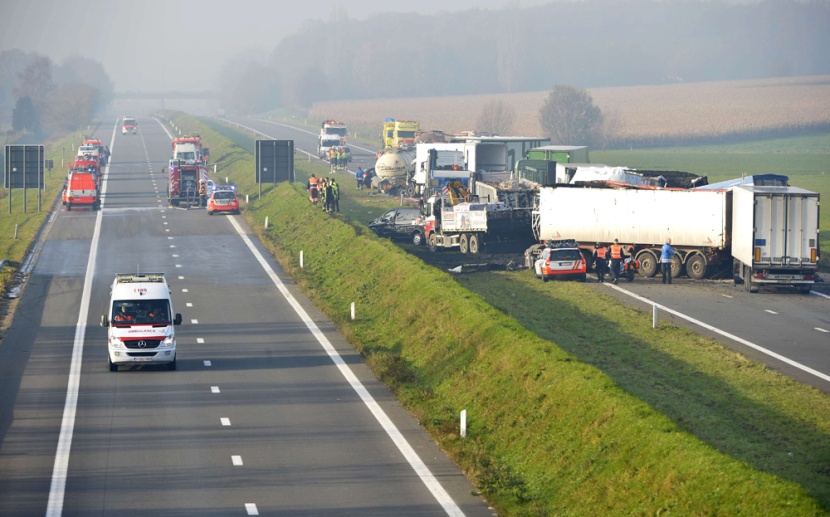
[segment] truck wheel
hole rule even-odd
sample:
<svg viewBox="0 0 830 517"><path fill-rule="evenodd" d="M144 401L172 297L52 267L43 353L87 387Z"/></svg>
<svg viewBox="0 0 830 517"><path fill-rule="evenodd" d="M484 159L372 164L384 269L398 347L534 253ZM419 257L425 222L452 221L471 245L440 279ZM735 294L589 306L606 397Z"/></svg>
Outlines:
<svg viewBox="0 0 830 517"><path fill-rule="evenodd" d="M703 279L706 275L707 266L708 260L702 255L695 253L686 259L686 271L689 277L695 280Z"/></svg>
<svg viewBox="0 0 830 517"><path fill-rule="evenodd" d="M169 371L175 371L177 368L177 361L175 355L174 358L172 362L168 363L167 367Z"/></svg>
<svg viewBox="0 0 830 517"><path fill-rule="evenodd" d="M636 260L639 260L640 264L640 274L646 277L652 277L658 272L658 263L656 255L649 250L641 250L636 256Z"/></svg>
<svg viewBox="0 0 830 517"><path fill-rule="evenodd" d="M431 252L436 252L438 248L437 247L437 240L435 234L431 234L429 237L428 241L428 245Z"/></svg>
<svg viewBox="0 0 830 517"><path fill-rule="evenodd" d="M744 288L746 292L751 293L758 293L758 287L753 284L752 277L752 272L750 267L742 265L743 278L744 282Z"/></svg>
<svg viewBox="0 0 830 517"><path fill-rule="evenodd" d="M469 252L472 254L479 254L479 236L476 234L471 234L469 237Z"/></svg>
<svg viewBox="0 0 830 517"><path fill-rule="evenodd" d="M672 278L676 278L680 277L683 272L683 264L679 256L676 254L672 256L671 268Z"/></svg>
<svg viewBox="0 0 830 517"><path fill-rule="evenodd" d="M808 285L797 285L796 288L797 292L801 294L808 294L812 291L812 286Z"/></svg>
<svg viewBox="0 0 830 517"><path fill-rule="evenodd" d="M424 239L422 233L420 232L414 232L411 237L411 241L415 246L419 246L423 244Z"/></svg>
<svg viewBox="0 0 830 517"><path fill-rule="evenodd" d="M72 205L71 203L67 203L66 206L67 211L71 211L72 209Z"/></svg>
<svg viewBox="0 0 830 517"><path fill-rule="evenodd" d="M108 354L107 360L108 358L108 363L109 371L112 372L117 372L118 370L118 366L111 361L111 359Z"/></svg>
<svg viewBox="0 0 830 517"><path fill-rule="evenodd" d="M467 234L463 234L459 236L459 241L460 253L465 254L469 252L469 245L468 238Z"/></svg>

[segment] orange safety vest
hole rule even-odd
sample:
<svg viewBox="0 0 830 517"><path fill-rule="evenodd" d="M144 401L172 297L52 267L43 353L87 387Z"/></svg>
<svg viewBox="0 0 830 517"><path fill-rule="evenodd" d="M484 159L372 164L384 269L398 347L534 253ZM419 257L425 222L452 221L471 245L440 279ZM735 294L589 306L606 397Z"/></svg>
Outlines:
<svg viewBox="0 0 830 517"><path fill-rule="evenodd" d="M607 249L604 247L599 247L601 248L597 248L596 252L597 254L597 258L602 259L606 259Z"/></svg>
<svg viewBox="0 0 830 517"><path fill-rule="evenodd" d="M621 259L622 253L622 245L616 244L610 246L611 258L614 259Z"/></svg>

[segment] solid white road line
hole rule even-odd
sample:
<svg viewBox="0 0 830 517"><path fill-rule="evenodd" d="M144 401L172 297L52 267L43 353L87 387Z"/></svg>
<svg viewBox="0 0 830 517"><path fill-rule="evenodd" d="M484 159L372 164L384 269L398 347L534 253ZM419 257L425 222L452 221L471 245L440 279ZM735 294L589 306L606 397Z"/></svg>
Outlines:
<svg viewBox="0 0 830 517"><path fill-rule="evenodd" d="M292 307L340 371L344 377L361 399L425 485L448 515L455 516L464 516L462 511L431 472L395 425L363 385L331 344L325 335L316 325L299 303L291 294L250 239L244 232L235 218L230 218L231 223L246 245L271 279L279 291Z"/></svg>
<svg viewBox="0 0 830 517"><path fill-rule="evenodd" d="M103 213L98 209L92 238L82 294L71 359L65 403L51 481L49 496L46 513L46 517L58 517L62 514L68 469L68 464L73 438L81 372L86 325L89 315L92 279L94 275ZM104 181L102 187L102 198L106 191L109 168L109 162L105 167ZM109 150L114 150L115 132L114 127Z"/></svg>
<svg viewBox="0 0 830 517"><path fill-rule="evenodd" d="M735 341L801 370L817 377L825 381L830 382L830 375L825 374L758 345L708 324L667 307L615 285L609 285L609 286L625 294L645 303L656 307L660 310L670 313L697 325Z"/></svg>

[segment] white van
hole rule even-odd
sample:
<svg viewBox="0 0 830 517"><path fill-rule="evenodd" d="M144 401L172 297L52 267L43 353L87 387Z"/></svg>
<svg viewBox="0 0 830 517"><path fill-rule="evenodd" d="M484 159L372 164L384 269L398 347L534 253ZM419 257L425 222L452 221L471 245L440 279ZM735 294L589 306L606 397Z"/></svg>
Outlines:
<svg viewBox="0 0 830 517"><path fill-rule="evenodd" d="M110 371L117 371L120 365L166 364L169 370L176 370L176 346L174 326L181 324L182 318L181 314L176 314L171 320L172 310L171 293L163 273L144 273L140 274L117 274L112 284L109 313L101 316L101 326L108 327L108 363Z"/></svg>

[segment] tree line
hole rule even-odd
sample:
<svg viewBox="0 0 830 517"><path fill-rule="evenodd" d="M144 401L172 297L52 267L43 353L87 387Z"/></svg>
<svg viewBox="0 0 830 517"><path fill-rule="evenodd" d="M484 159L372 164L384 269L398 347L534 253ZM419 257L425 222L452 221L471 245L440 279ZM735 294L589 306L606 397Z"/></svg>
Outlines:
<svg viewBox="0 0 830 517"><path fill-rule="evenodd" d="M0 52L0 125L6 127L11 126L11 132L19 136L41 138L54 134L78 130L88 125L109 103L113 96L113 84L101 64L81 56L70 56L57 65L50 58L34 53L29 53L15 49Z"/></svg>

